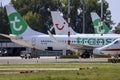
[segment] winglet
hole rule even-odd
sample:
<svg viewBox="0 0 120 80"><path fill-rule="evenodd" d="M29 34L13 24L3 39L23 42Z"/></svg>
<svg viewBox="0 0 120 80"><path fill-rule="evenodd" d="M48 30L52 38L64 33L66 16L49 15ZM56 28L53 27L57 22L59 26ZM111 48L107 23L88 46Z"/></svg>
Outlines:
<svg viewBox="0 0 120 80"><path fill-rule="evenodd" d="M54 36L53 38L53 36L50 32L49 30L48 33L50 37L53 42L58 42Z"/></svg>
<svg viewBox="0 0 120 80"><path fill-rule="evenodd" d="M71 46L63 42L58 41L50 32L49 30L48 33L52 41L56 43L60 43L62 45L67 46L65 47L70 49L70 50L75 52L77 50L75 49Z"/></svg>

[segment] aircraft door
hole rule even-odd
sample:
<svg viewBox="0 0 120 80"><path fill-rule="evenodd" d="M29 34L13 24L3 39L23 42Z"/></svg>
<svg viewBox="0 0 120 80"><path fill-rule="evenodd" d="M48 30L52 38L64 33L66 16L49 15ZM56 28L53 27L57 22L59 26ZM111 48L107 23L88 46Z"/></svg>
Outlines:
<svg viewBox="0 0 120 80"><path fill-rule="evenodd" d="M32 40L32 45L33 47L36 46L36 38L33 37Z"/></svg>

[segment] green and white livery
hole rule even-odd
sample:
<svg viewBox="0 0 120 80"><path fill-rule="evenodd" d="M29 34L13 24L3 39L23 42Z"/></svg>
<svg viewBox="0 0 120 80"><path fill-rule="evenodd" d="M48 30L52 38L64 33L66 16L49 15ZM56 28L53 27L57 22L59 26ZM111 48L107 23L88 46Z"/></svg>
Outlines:
<svg viewBox="0 0 120 80"><path fill-rule="evenodd" d="M10 6L12 5L7 5L6 7L7 13L9 20L11 30L12 34L17 35L34 35L32 34L36 35L41 34L43 33L40 33L31 29L28 24L27 24L16 10L12 7Z"/></svg>
<svg viewBox="0 0 120 80"><path fill-rule="evenodd" d="M102 22L100 18L95 12L91 12L91 16L94 27L95 34L105 34L112 33L108 27L104 22Z"/></svg>
<svg viewBox="0 0 120 80"><path fill-rule="evenodd" d="M20 45L36 49L43 50L67 50L68 48L73 51L80 50L86 50L87 52L88 48L91 52L93 50L95 53L96 48L105 47L103 46L107 45L112 42L116 39L120 38L120 35L116 34L105 34L101 36L100 34L81 34L71 35L70 38L71 43L69 46L67 43L68 39L68 35L51 35L49 32L49 35L43 34L43 33L32 30L22 18L19 14L13 7L14 6L8 5L6 6L7 12L7 16L8 14L11 29L12 33L12 35L0 34L1 35L9 38L14 42ZM62 29L61 26L58 26L59 29ZM107 54L106 54L104 55L109 55Z"/></svg>
<svg viewBox="0 0 120 80"><path fill-rule="evenodd" d="M19 35L25 32L27 28L27 24L23 22L25 21L20 17L18 13L13 13L11 14L10 14L8 18L9 18L10 22L11 29L13 34L18 35Z"/></svg>

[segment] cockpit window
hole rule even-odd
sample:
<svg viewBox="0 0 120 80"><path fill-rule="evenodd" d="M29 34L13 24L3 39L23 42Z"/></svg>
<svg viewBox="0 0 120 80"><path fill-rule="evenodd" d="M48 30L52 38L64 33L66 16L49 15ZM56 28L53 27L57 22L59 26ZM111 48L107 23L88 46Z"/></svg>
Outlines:
<svg viewBox="0 0 120 80"><path fill-rule="evenodd" d="M119 42L120 41L116 41L115 43L114 41L114 44L118 44Z"/></svg>

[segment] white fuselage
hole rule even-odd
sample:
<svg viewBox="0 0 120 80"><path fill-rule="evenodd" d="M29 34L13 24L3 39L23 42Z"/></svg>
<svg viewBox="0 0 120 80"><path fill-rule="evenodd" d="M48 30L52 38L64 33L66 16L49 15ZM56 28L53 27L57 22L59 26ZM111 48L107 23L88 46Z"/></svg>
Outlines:
<svg viewBox="0 0 120 80"><path fill-rule="evenodd" d="M71 44L77 45L81 45L90 46L95 48L97 47L101 47L110 43L116 39L120 37L120 35L116 34L105 34L101 36L100 34L82 34L78 35L70 35L70 38ZM47 47L52 47L53 50L60 50L69 49L65 46L60 44L61 43L56 43L50 40L52 39L48 36L50 35L36 35L34 36L23 36L23 39L19 40L20 39L16 40L18 39L12 39L13 42L20 44L20 45L29 47L34 48L41 50L45 50L49 48ZM54 35L54 36L58 41L63 42L67 44L68 38L68 36L66 35Z"/></svg>
<svg viewBox="0 0 120 80"><path fill-rule="evenodd" d="M116 40L109 44L99 48L94 49L93 52L93 53L97 53L103 55L107 54L110 55L115 55L120 54L120 39L116 39Z"/></svg>

